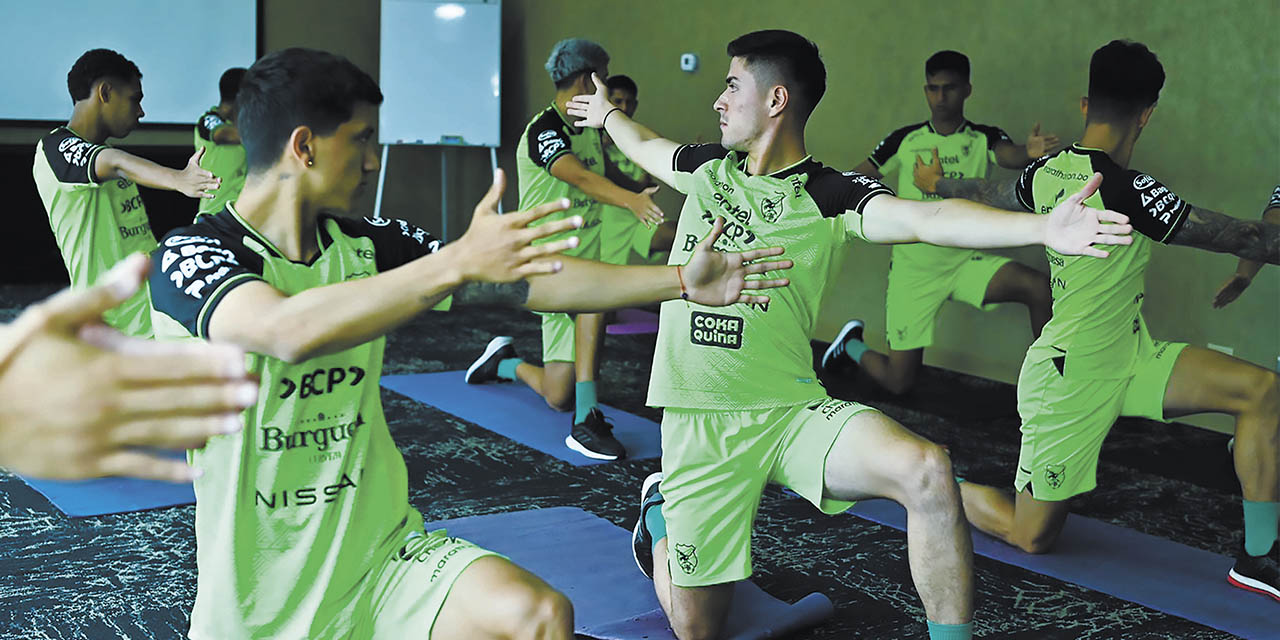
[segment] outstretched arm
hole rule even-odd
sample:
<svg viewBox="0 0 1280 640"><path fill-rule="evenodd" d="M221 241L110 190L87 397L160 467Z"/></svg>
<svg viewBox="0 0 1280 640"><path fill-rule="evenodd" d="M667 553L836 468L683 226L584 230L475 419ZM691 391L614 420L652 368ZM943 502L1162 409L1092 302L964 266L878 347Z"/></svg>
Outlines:
<svg viewBox="0 0 1280 640"><path fill-rule="evenodd" d="M567 114L581 119L575 125L597 128L604 128L623 153L648 173L666 184L674 185L673 159L679 144L666 138L632 120L618 108L608 101L607 90L603 82L593 72L592 79L596 87L596 93L576 96L567 105Z"/></svg>
<svg viewBox="0 0 1280 640"><path fill-rule="evenodd" d="M1273 264L1280 263L1280 226L1262 221L1247 221L1188 204L1188 213L1179 231L1169 240L1170 244L1184 245L1221 253L1230 253L1244 259Z"/></svg>
<svg viewBox="0 0 1280 640"><path fill-rule="evenodd" d="M220 179L198 165L204 151L200 148L190 157L186 166L181 171L166 167L118 149L108 148L100 152L96 157L94 165L95 178L99 181L121 178L126 178L144 186L181 192L188 197L213 199L215 195L212 191L217 189L220 184Z"/></svg>
<svg viewBox="0 0 1280 640"><path fill-rule="evenodd" d="M1101 174L1095 174L1080 191L1063 200L1048 216L1004 211L961 199L950 199L939 201L915 201L889 197L878 197L868 202L863 215L863 232L868 241L884 243L923 242L944 246L981 249L1042 244L1066 255L1084 255L1106 258L1107 253L1091 246L1095 244L1131 244L1129 217L1109 210L1100 210L1085 206L1082 202L1096 191L1102 180Z"/></svg>
<svg viewBox="0 0 1280 640"><path fill-rule="evenodd" d="M996 156L997 162L1001 167L1009 169L1021 169L1031 162L1058 146L1059 142L1058 135L1040 132L1040 125L1038 121L1033 127L1027 137L1026 143L1021 145L1010 142L998 145L993 150Z"/></svg>
<svg viewBox="0 0 1280 640"><path fill-rule="evenodd" d="M936 194L945 198L960 198L1011 211L1024 211L1016 195L1017 179L1001 180L943 178L938 152L936 147L933 151L933 162L926 164L917 158L913 171L913 181L922 192L928 194Z"/></svg>
<svg viewBox="0 0 1280 640"><path fill-rule="evenodd" d="M1262 262L1241 258L1238 263L1235 273L1223 284L1215 295L1213 303L1213 308L1222 308L1236 299L1250 284L1263 265ZM1263 221L1272 225L1280 226L1280 206L1271 206L1262 215Z"/></svg>
<svg viewBox="0 0 1280 640"><path fill-rule="evenodd" d="M549 169L550 173L558 179L573 185L598 202L628 209L647 227L653 224L660 224L664 219L664 212L652 201L652 195L659 188L655 186L635 192L622 188L606 177L591 171L572 153L565 153L553 162Z"/></svg>

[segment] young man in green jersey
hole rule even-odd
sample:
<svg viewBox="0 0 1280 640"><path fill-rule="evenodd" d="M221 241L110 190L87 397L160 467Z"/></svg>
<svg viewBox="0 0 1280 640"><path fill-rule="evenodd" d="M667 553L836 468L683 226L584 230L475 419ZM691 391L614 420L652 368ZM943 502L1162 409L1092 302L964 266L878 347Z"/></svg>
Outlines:
<svg viewBox="0 0 1280 640"><path fill-rule="evenodd" d="M1221 285L1213 300L1213 308L1222 308L1234 301L1251 283L1253 279L1262 267L1262 262L1240 258L1235 273ZM1262 214L1262 220L1271 224L1280 224L1280 184L1272 192L1268 203Z"/></svg>
<svg viewBox="0 0 1280 640"><path fill-rule="evenodd" d="M405 464L382 415L379 381L386 333L452 295L454 305L489 303L546 310L595 311L686 296L711 305L768 301L747 291L784 285L786 280L749 280L745 277L787 267L789 262L753 261L781 253L781 249L718 254L706 242L685 267L622 267L554 255L578 244L574 236L531 247L530 242L582 227L576 216L526 229L529 223L570 206L560 198L529 211L496 215L503 184L500 172L463 237L447 246L404 220L346 218L359 191L380 168L374 126L383 96L374 80L345 59L315 50L288 49L264 56L248 70L238 97L239 126L249 172L241 195L223 211L168 234L154 256L151 283L157 336L178 339L200 338L237 345L249 353L249 369L260 381L258 404L246 413L244 433L217 437L189 457L202 475L195 480L198 583L189 636L194 639L427 637L434 640L484 638L571 639L573 626L570 603L545 583L501 557L441 531L424 532L422 516L408 502Z"/></svg>
<svg viewBox="0 0 1280 640"><path fill-rule="evenodd" d="M627 209L608 205L602 205L602 261L614 264L627 264L631 262L654 263L664 262L674 239L674 222L668 221L654 225L646 225ZM626 189L636 192L657 188L653 179L620 151L605 134L603 138L606 174L610 180ZM634 117L638 104L638 87L629 76L618 74L608 77L605 83L609 93L609 101L629 117Z"/></svg>
<svg viewBox="0 0 1280 640"><path fill-rule="evenodd" d="M823 355L822 366L827 373L846 363L859 365L874 381L894 394L906 393L915 383L926 347L932 344L936 322L945 300L957 300L986 311L1001 302L1017 302L1027 306L1033 335L1037 337L1050 316L1051 298L1048 275L1004 257L970 250L916 243L893 246L885 305L888 352L884 354L869 350L862 337L863 321L855 319L846 323ZM900 128L881 141L856 171L880 179L883 174L896 173L896 191L899 197L927 201L940 199L935 195L922 193L912 184L914 165L933 156L950 178L983 178L992 163L1008 169L1021 169L1059 143L1056 135L1040 133L1038 124L1033 127L1025 145L1016 145L1002 129L970 122L964 116L964 102L971 94L969 58L956 51L939 51L926 60L924 90L931 116L927 121Z"/></svg>
<svg viewBox="0 0 1280 640"><path fill-rule="evenodd" d="M570 198L571 208L547 219L559 219L571 215L583 217L584 227L575 232L582 244L566 254L596 260L601 258L601 205L622 206L647 225L661 223L664 214L650 198L656 187L634 192L618 186L606 176L600 131L575 127L565 115L565 106L572 96L594 89L589 75L606 76L609 55L598 43L576 38L559 41L554 47L545 65L556 91L552 104L533 117L523 132L516 148L520 208L526 209L561 198ZM612 434L612 426L598 408L596 380L603 329L602 314L542 314L542 367L530 364L517 357L508 336L495 337L466 373L467 383L520 380L538 392L555 411L575 411L565 445L593 459L615 460L626 456L625 448ZM494 375L478 375L493 358L500 362Z"/></svg>
<svg viewBox="0 0 1280 640"><path fill-rule="evenodd" d="M1228 576L1231 584L1280 599L1280 544L1277 540L1280 505L1277 467L1280 462L1280 375L1254 364L1204 348L1150 338L1141 311L1152 241L1200 248L1273 264L1280 262L1280 226L1238 219L1188 204L1151 176L1128 168L1138 138L1152 116L1166 75L1156 56L1140 43L1115 40L1095 51L1090 64L1088 94L1080 103L1086 126L1080 142L1028 165L1019 179L1002 182L946 179L935 170L921 173L917 182L924 192L982 200L1004 208L1044 213L1096 171L1104 176L1103 186L1086 204L1124 212L1138 232L1131 246L1119 248L1106 261L1085 261L1048 250L1054 299L1053 316L1027 354L1017 383L1022 443L1014 484L1015 498L996 488L965 482L960 485L968 518L977 527L1031 553L1049 552L1063 528L1069 498L1095 489L1099 452L1115 418L1124 415L1163 421L1194 413L1221 412L1236 417L1234 463L1243 491L1244 543Z"/></svg>
<svg viewBox="0 0 1280 640"><path fill-rule="evenodd" d="M170 169L106 145L107 138L128 136L143 116L141 74L136 65L113 50L93 49L80 56L68 74L67 83L74 106L70 121L43 136L37 144L32 173L74 289L85 289L126 256L136 252L149 252L157 246L137 184L180 192L193 198L210 198L219 181L199 166L200 152L194 153L183 170ZM151 337L151 328L146 285L131 298L103 315L106 323L133 337Z"/></svg>
<svg viewBox="0 0 1280 640"><path fill-rule="evenodd" d="M245 176L245 165L244 150L235 124L236 96L246 68L230 68L223 73L219 81L220 102L202 115L196 124L194 134L194 145L197 151L205 151L200 164L221 180L213 198L201 200L197 216L221 211L227 202L233 201L243 187Z"/></svg>
<svg viewBox="0 0 1280 640"><path fill-rule="evenodd" d="M722 214L731 220L716 246L726 251L781 243L795 260L788 289L777 292L768 304L712 309L683 299L663 304L648 403L664 409L662 474L646 480L633 544L640 569L655 579L656 594L681 640L715 638L723 627L735 582L749 578L751 525L766 483L786 484L825 513L841 513L857 500L881 495L905 505L908 515L908 556L933 638L969 638L972 631L972 545L946 452L870 407L829 397L816 379L809 344L832 259L856 238L879 243L921 242L976 248L1044 244L1075 254L1106 256L1093 243L1125 243L1128 225L1102 226L1100 219L1124 223L1123 215L1089 210L1079 203L1096 188L1096 181L1055 209L1050 219L1010 214L959 199L927 203L897 198L879 181L855 172L842 173L815 162L806 152L805 123L826 88L826 72L815 45L796 33L773 30L746 34L727 45L730 59L726 88L713 105L720 119L721 144L679 145L638 124L608 102L603 84L596 78L597 92L575 98L568 111L584 125L604 128L625 153L653 176L687 194L669 263L681 265Z"/></svg>

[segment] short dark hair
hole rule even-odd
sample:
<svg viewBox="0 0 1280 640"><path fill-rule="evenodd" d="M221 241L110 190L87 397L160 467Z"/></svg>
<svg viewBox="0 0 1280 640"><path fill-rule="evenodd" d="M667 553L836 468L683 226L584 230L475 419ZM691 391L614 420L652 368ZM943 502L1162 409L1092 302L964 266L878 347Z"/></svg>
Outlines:
<svg viewBox="0 0 1280 640"><path fill-rule="evenodd" d="M608 91L620 90L629 92L634 96L638 96L638 89L636 84L630 77L620 74L609 76L605 83Z"/></svg>
<svg viewBox="0 0 1280 640"><path fill-rule="evenodd" d="M376 106L382 104L383 96L374 79L345 58L323 51L301 48L290 48L268 54L254 63L243 77L237 97L237 124L246 154L248 172L264 171L274 165L293 130L299 126L307 126L318 135L329 135L352 117L357 102L366 102Z"/></svg>
<svg viewBox="0 0 1280 640"><path fill-rule="evenodd" d="M944 71L951 71L961 76L967 83L970 77L970 62L967 56L954 50L943 50L934 54L926 61L925 66L926 77Z"/></svg>
<svg viewBox="0 0 1280 640"><path fill-rule="evenodd" d="M220 98L222 102L231 102L235 101L243 78L247 70L243 68L236 67L227 69L221 76L219 82L219 86Z"/></svg>
<svg viewBox="0 0 1280 640"><path fill-rule="evenodd" d="M142 75L136 64L115 51L107 49L95 49L84 52L76 61L67 75L68 90L74 103L89 97L94 83L105 78L112 78L128 81L140 81Z"/></svg>
<svg viewBox="0 0 1280 640"><path fill-rule="evenodd" d="M794 94L802 116L807 118L825 93L826 83L826 70L815 44L802 36L793 32L782 30L762 30L743 35L730 42L727 47L727 54L731 57L741 57L748 66L754 68L765 66L780 77L781 84Z"/></svg>
<svg viewBox="0 0 1280 640"><path fill-rule="evenodd" d="M1164 70L1156 55L1143 44L1127 40L1114 40L1093 52L1090 65L1088 93L1088 121L1116 123L1128 120L1156 102L1165 80Z"/></svg>

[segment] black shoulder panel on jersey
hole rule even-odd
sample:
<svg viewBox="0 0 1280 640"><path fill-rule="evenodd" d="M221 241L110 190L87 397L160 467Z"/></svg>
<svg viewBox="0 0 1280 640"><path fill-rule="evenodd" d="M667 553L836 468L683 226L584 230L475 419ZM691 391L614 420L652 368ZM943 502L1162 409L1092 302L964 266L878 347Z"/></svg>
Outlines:
<svg viewBox="0 0 1280 640"><path fill-rule="evenodd" d="M679 146L673 155L673 170L678 173L693 173L702 165L709 161L726 157L729 150L717 143L707 143L705 144L687 144Z"/></svg>
<svg viewBox="0 0 1280 640"><path fill-rule="evenodd" d="M86 141L65 127L58 127L41 138L45 158L55 176L60 182L86 184L98 182L93 177L93 162L99 152L107 147Z"/></svg>
<svg viewBox="0 0 1280 640"><path fill-rule="evenodd" d="M526 152L535 165L548 170L555 160L565 153L571 153L571 142L569 136L568 126L559 115L554 108L548 108L536 119L529 126Z"/></svg>
<svg viewBox="0 0 1280 640"><path fill-rule="evenodd" d="M810 160L811 167L807 167L808 179L805 184L805 189L818 207L823 217L828 218L839 216L851 210L861 214L867 202L877 195L894 195L892 189L875 179L854 171L840 172Z"/></svg>
<svg viewBox="0 0 1280 640"><path fill-rule="evenodd" d="M1047 154L1027 165L1022 171L1015 188L1018 201L1028 212L1036 212L1034 201L1033 184L1035 174L1050 160L1058 154Z"/></svg>
<svg viewBox="0 0 1280 640"><path fill-rule="evenodd" d="M897 152L903 140L911 132L923 127L927 126L928 122L920 122L897 129L876 145L868 159L877 169L884 166Z"/></svg>
<svg viewBox="0 0 1280 640"><path fill-rule="evenodd" d="M1090 153L1093 169L1104 176L1099 191L1105 208L1125 214L1135 230L1161 243L1168 243L1181 227L1189 211L1188 205L1168 188L1150 176L1135 170L1120 167L1107 154L1095 151Z"/></svg>
<svg viewBox="0 0 1280 640"><path fill-rule="evenodd" d="M222 213L202 217L194 224L174 230L165 235L152 255L149 279L152 304L155 309L179 322L193 336L207 338L208 320L216 306L228 292L238 285L263 278L264 259L244 245L244 239L249 232L225 209Z"/></svg>
<svg viewBox="0 0 1280 640"><path fill-rule="evenodd" d="M325 222L331 221L341 233L349 237L368 237L374 243L376 266L379 273L388 271L423 256L437 252L444 243L424 230L404 220L388 218L351 218L340 216L322 216L318 222L321 231L322 249L332 243L328 234L333 232Z"/></svg>
<svg viewBox="0 0 1280 640"><path fill-rule="evenodd" d="M220 117L215 110L210 110L202 115L196 125L196 129L197 133L202 139L212 141L212 132L227 122Z"/></svg>
<svg viewBox="0 0 1280 640"><path fill-rule="evenodd" d="M1267 209L1276 208L1280 208L1280 185L1278 185L1272 193L1271 197L1267 206Z"/></svg>
<svg viewBox="0 0 1280 640"><path fill-rule="evenodd" d="M988 148L993 149L999 144L1004 143L1015 144L1011 138L1002 129L993 126L978 124L970 122L969 125L976 131L982 134L987 138Z"/></svg>

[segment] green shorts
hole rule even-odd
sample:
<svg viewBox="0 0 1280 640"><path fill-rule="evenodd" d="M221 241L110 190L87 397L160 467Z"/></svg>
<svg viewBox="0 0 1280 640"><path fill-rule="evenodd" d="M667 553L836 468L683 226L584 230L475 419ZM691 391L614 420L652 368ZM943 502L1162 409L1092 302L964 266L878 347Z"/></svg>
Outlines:
<svg viewBox="0 0 1280 640"><path fill-rule="evenodd" d="M572 315L561 313L540 313L542 333L543 363L554 362L574 362L576 354L575 321ZM564 251L563 255L592 260L601 260L601 239L602 225L598 207L594 207L585 213L579 211L584 217L584 227L569 233L577 236L581 242L578 247ZM558 234L538 242L545 242L559 238L563 234Z"/></svg>
<svg viewBox="0 0 1280 640"><path fill-rule="evenodd" d="M453 585L471 563L486 556L504 557L458 538L450 537L443 529L429 532L413 534L385 560L380 570L371 578L371 591L366 594L368 617L373 629L372 638L429 637L433 626Z"/></svg>
<svg viewBox="0 0 1280 640"><path fill-rule="evenodd" d="M725 411L666 408L662 424L663 514L667 523L669 566L672 583L682 587L708 586L746 579L752 574L750 547L752 526L764 487L770 483L788 486L828 515L843 512L854 503L823 498L826 457L845 424L856 414L875 409L856 403L823 397L804 404L772 409Z"/></svg>
<svg viewBox="0 0 1280 640"><path fill-rule="evenodd" d="M644 226L629 209L607 206L602 206L601 245L600 261L611 264L628 265L635 260L641 262L647 261L653 236L658 229L658 225Z"/></svg>
<svg viewBox="0 0 1280 640"><path fill-rule="evenodd" d="M933 344L936 320L944 301L951 299L984 310L990 309L993 305L982 305L989 283L999 269L1009 262L1009 258L972 251L930 246L903 245L894 247L894 258L889 271L886 301L886 338L891 349L904 351L928 347ZM914 254L927 251L925 255L938 257L904 259L900 254L905 250Z"/></svg>
<svg viewBox="0 0 1280 640"><path fill-rule="evenodd" d="M1096 486L1096 471L1103 442L1117 417L1127 416L1167 422L1163 414L1164 395L1178 356L1188 344L1151 340L1143 324L1137 363L1129 376L1111 379L1068 379L1059 371L1069 356L1051 347L1032 347L1024 361L1017 385L1018 409L1021 419L1022 440L1014 488L1020 492L1030 484L1032 495L1038 500L1059 501L1093 490Z"/></svg>

